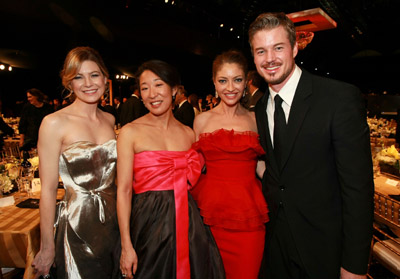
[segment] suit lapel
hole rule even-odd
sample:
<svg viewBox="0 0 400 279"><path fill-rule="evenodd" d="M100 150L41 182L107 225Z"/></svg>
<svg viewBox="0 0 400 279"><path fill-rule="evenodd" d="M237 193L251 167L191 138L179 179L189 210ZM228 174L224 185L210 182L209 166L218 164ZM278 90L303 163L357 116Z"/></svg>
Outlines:
<svg viewBox="0 0 400 279"><path fill-rule="evenodd" d="M311 98L308 97L312 94L312 85L311 78L310 74L303 70L302 75L299 81L292 104L288 120L287 135L285 140L283 152L282 157L282 170L286 164L293 147L294 143L302 125L306 115L309 109L310 105Z"/></svg>

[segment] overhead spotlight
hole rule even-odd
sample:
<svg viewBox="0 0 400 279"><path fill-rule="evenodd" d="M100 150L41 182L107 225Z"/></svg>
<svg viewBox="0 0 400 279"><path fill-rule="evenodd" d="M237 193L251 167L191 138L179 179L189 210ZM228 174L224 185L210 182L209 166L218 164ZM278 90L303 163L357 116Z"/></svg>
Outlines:
<svg viewBox="0 0 400 279"><path fill-rule="evenodd" d="M237 38L240 39L240 36L238 34Z"/></svg>
<svg viewBox="0 0 400 279"><path fill-rule="evenodd" d="M172 1L171 4L174 5L175 5L175 1Z"/></svg>
<svg viewBox="0 0 400 279"><path fill-rule="evenodd" d="M5 65L4 64L0 64L0 70L4 70L5 69Z"/></svg>
<svg viewBox="0 0 400 279"><path fill-rule="evenodd" d="M230 28L231 33L233 30L233 28Z"/></svg>
<svg viewBox="0 0 400 279"><path fill-rule="evenodd" d="M118 75L116 75L116 79L119 79L121 77Z"/></svg>
<svg viewBox="0 0 400 279"><path fill-rule="evenodd" d="M315 67L315 71L318 71L318 69L319 68Z"/></svg>
<svg viewBox="0 0 400 279"><path fill-rule="evenodd" d="M9 66L8 69L10 71L12 71L13 70L12 66Z"/></svg>
<svg viewBox="0 0 400 279"><path fill-rule="evenodd" d="M223 26L224 28L224 24L220 24L221 29Z"/></svg>
<svg viewBox="0 0 400 279"><path fill-rule="evenodd" d="M165 0L166 5L168 2L168 0Z"/></svg>

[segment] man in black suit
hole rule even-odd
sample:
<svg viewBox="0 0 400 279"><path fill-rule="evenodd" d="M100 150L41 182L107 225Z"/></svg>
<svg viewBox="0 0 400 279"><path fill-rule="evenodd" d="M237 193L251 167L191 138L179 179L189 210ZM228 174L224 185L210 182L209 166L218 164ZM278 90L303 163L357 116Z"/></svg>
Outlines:
<svg viewBox="0 0 400 279"><path fill-rule="evenodd" d="M372 234L373 210L373 195L374 187L369 135L364 102L358 89L350 84L316 76L298 67L294 59L298 51L294 24L282 13L269 13L260 15L249 27L249 41L257 70L269 85L266 93L257 104L255 110L260 141L266 153L266 170L263 177L263 189L270 211L270 221L267 226L267 234L261 278L300 278L331 279L366 278L367 266Z"/></svg>
<svg viewBox="0 0 400 279"><path fill-rule="evenodd" d="M116 118L115 122L117 125L120 124L120 117L122 106L121 101L120 103L120 98L118 97L114 97L113 102L114 100L114 108L116 112Z"/></svg>
<svg viewBox="0 0 400 279"><path fill-rule="evenodd" d="M185 90L183 86L181 86L180 88L179 86L175 99L175 103L176 107L174 111L174 114L175 118L183 124L193 128L193 123L195 115L193 106L187 101L188 95L187 91Z"/></svg>
<svg viewBox="0 0 400 279"><path fill-rule="evenodd" d="M135 85L133 94L128 98L126 102L124 102L121 106L120 119L120 123L121 127L130 122L146 114L148 111L147 109L140 98L140 94L139 89Z"/></svg>
<svg viewBox="0 0 400 279"><path fill-rule="evenodd" d="M264 94L262 90L260 89L263 83L263 79L262 78L258 73L257 71L253 70L248 72L247 77L247 82L246 86L247 90L245 97L243 98L242 105L246 108L251 111L255 111L255 106L258 101L263 95Z"/></svg>

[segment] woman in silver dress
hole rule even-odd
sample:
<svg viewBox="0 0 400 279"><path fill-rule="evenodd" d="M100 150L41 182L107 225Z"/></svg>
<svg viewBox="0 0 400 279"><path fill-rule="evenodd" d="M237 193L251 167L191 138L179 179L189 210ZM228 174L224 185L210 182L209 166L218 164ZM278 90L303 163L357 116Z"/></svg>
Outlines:
<svg viewBox="0 0 400 279"><path fill-rule="evenodd" d="M98 102L105 92L107 87L108 72L98 52L90 47L78 47L68 52L61 75L63 86L77 96L73 104L45 117L40 127L38 149L40 163L39 168L42 188L40 201L41 231L41 247L33 263L37 279L41 274L45 278L49 278L49 270L55 263L58 278L112 278L115 266L114 250L119 239L118 226L116 218L116 187L114 183L116 166L116 142L113 128L115 120L113 116L97 108ZM64 200L56 207L56 199L59 174L63 181L65 190ZM56 236L53 235L53 226L56 226Z"/></svg>

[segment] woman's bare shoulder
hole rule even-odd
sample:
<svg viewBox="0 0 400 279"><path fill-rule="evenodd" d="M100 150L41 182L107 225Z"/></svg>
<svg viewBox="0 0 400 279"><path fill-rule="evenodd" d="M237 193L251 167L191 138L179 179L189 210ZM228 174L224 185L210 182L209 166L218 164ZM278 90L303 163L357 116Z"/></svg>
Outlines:
<svg viewBox="0 0 400 279"><path fill-rule="evenodd" d="M214 112L211 110L203 112L197 116L196 117L194 121L193 128L196 133L198 133L204 130L205 127L212 122L212 120L215 116L215 112Z"/></svg>
<svg viewBox="0 0 400 279"><path fill-rule="evenodd" d="M53 127L57 127L61 129L68 120L69 116L69 114L63 109L62 109L53 113L46 115L42 121L41 126L48 127L46 126Z"/></svg>

